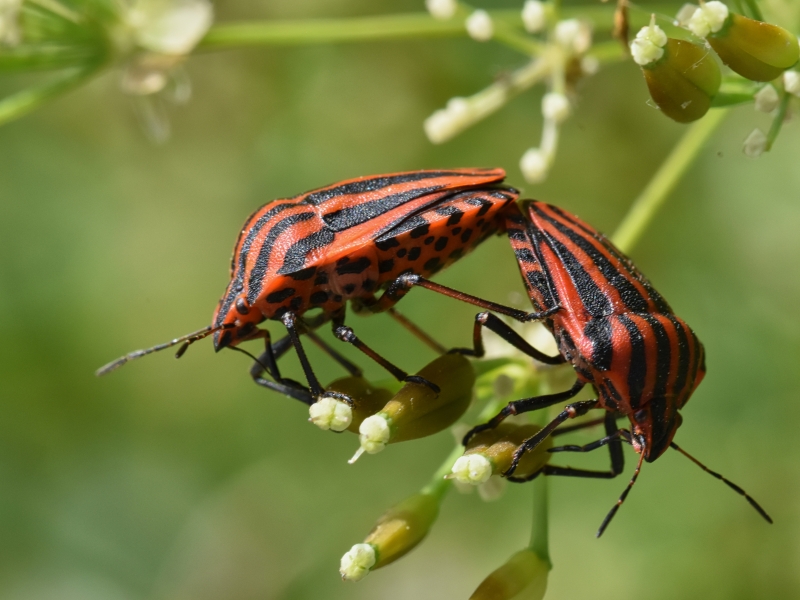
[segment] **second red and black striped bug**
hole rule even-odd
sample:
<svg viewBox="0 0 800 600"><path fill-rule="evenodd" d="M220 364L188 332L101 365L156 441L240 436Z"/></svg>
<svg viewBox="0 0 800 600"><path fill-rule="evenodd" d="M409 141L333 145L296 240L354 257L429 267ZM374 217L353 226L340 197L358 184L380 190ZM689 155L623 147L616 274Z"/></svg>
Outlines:
<svg viewBox="0 0 800 600"><path fill-rule="evenodd" d="M563 423L598 408L605 410L606 437L586 446L563 446L550 451L586 452L608 445L611 457L611 469L607 472L571 470L572 476L612 478L623 471L622 441L629 443L640 456L634 475L620 498L601 525L597 535L601 535L634 484L644 460L652 462L671 446L740 494L771 524L771 519L761 507L739 487L706 467L672 442L682 419L680 412L705 375L704 348L690 327L680 319L634 264L603 235L573 215L557 207L534 201L525 201L520 212L515 203L504 209L505 226L532 304L557 342L559 356L548 356L532 347L511 328L489 312L476 316L473 349L465 352L482 355L481 328L490 328L520 350L546 364L572 363L578 378L568 391L513 401L488 422L472 429L465 437L465 445L474 434L494 427L510 416L551 406L573 399L587 384L592 386L598 397L570 403L547 425L519 447L505 476L512 476L521 456L539 445ZM630 419L631 429L617 428L616 420L620 415Z"/></svg>
<svg viewBox="0 0 800 600"><path fill-rule="evenodd" d="M306 333L355 375L360 371L317 338L311 330L326 320L332 320L335 337L358 348L400 380L429 383L409 375L363 343L345 323L345 308L348 301L355 302L360 310L376 312L388 311L439 352L445 350L392 309L411 285L420 285L446 293L452 292L425 279L466 254L497 231L502 222L496 215L517 198L519 192L502 184L505 174L502 169L455 169L442 171L417 171L356 178L262 206L247 219L236 242L230 270L231 279L208 327L161 345L130 353L98 370L99 375L107 373L133 359L180 344L179 357L194 342L213 334L215 349L233 348L246 341L265 338L266 349L250 372L256 382L310 404L325 393L307 359L299 336ZM271 344L269 331L256 326L266 320L278 320L286 327L308 382L308 388L281 376ZM304 312L320 308L321 316L311 325L302 321ZM481 306L507 313L503 306L477 301ZM374 294L387 286L387 291L378 299ZM273 381L260 377L265 369ZM525 315L511 309L512 316Z"/></svg>

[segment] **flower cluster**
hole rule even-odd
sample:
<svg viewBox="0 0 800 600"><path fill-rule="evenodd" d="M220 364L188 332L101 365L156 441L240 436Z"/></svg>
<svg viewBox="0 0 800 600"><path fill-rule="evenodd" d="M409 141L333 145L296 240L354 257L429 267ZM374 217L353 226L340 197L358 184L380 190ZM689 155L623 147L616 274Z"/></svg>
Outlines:
<svg viewBox="0 0 800 600"><path fill-rule="evenodd" d="M713 0L699 6L687 5L678 13L675 23L691 35L691 40L670 37L658 26L654 14L649 26L642 28L630 45L632 58L641 68L653 101L666 116L683 124L700 119L714 105L724 106L728 99L720 92L722 74L714 54L742 80L761 83L773 82L733 100L753 100L757 111L775 114L776 132L785 117L790 96L798 94L800 74L790 69L797 64L800 54L797 37L781 27L732 12L721 2ZM745 141L744 152L750 156L758 156L770 146L770 139L756 128Z"/></svg>

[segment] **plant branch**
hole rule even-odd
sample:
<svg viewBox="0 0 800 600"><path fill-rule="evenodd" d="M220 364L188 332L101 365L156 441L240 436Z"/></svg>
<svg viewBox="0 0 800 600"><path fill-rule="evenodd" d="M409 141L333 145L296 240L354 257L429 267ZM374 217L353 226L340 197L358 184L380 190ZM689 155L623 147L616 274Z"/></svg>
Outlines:
<svg viewBox="0 0 800 600"><path fill-rule="evenodd" d="M688 169L703 146L719 125L727 113L727 109L715 109L698 121L690 126L632 206L612 237L615 244L624 252L630 252L678 182Z"/></svg>

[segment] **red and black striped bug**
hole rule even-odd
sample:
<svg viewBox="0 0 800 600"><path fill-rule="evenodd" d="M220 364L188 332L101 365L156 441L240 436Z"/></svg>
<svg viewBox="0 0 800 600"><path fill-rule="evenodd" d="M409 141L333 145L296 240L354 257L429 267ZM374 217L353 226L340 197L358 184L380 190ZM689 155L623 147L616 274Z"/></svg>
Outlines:
<svg viewBox="0 0 800 600"><path fill-rule="evenodd" d="M241 342L263 338L267 348L250 373L256 382L309 403L325 393L309 364L299 337L304 332L321 344L301 317L309 309L322 309L322 320L332 320L336 337L357 347L399 379L435 386L408 374L365 345L344 322L346 301L357 301L357 308L374 312L389 311L411 285L420 284L435 290L441 287L426 280L497 232L502 223L497 213L516 199L519 192L501 184L506 173L501 169L455 169L443 171L420 171L363 177L345 181L290 198L272 201L254 212L245 223L235 244L228 286L214 314L211 326L149 349L132 352L97 371L102 376L132 359L179 344L179 357L191 343L213 334L215 349L236 348ZM282 321L288 332L309 383L309 388L281 377L270 342L269 332L256 326L267 319ZM359 370L328 348L329 352L354 374ZM412 331L440 351L444 350L412 325ZM479 305L505 312L504 307L483 302ZM377 299L374 293L387 286L389 291ZM275 381L260 378L265 369ZM402 316L393 313L403 324L410 325ZM525 313L511 310L512 317Z"/></svg>
<svg viewBox="0 0 800 600"><path fill-rule="evenodd" d="M482 354L481 327L487 326L524 352L547 364L571 363L577 374L576 383L568 391L514 401L488 422L472 429L465 438L465 443L476 433L496 426L509 416L547 407L572 399L589 383L598 394L595 399L569 403L557 417L518 449L506 476L512 475L522 454L534 448L563 423L596 408L605 410L606 437L586 446L564 446L550 450L586 452L608 444L612 462L610 472L572 470L568 475L588 477L616 477L624 468L620 441L629 442L641 457L629 485L602 524L597 535L601 535L636 480L643 461L652 462L671 446L739 493L771 524L771 519L761 507L739 487L701 464L672 441L682 420L680 412L705 375L704 348L692 330L680 319L634 264L603 235L573 215L557 207L534 201L525 201L521 213L516 204L504 208L505 225L531 302L558 344L559 356L551 357L539 352L490 312L477 315L472 354ZM616 428L616 417L629 417L631 430Z"/></svg>

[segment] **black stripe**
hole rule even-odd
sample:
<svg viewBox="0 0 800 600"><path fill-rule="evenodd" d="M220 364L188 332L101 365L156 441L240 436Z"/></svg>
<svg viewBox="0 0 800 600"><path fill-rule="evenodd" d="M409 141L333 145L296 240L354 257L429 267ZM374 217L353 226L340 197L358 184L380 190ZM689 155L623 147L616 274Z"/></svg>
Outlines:
<svg viewBox="0 0 800 600"><path fill-rule="evenodd" d="M656 318L649 314L641 315L651 327L655 336L657 353L656 364L656 380L653 393L654 396L665 396L667 392L667 386L670 374L671 362L671 344L669 336L663 324Z"/></svg>
<svg viewBox="0 0 800 600"><path fill-rule="evenodd" d="M276 206L260 217L247 231L247 235L239 251L239 264L230 284L229 285L229 292L222 303L214 326L220 326L224 321L225 317L239 294L244 287L244 279L246 268L247 257L251 246L255 238L264 226L277 215L283 211L298 206L293 203L284 203ZM236 257L235 252L232 261L232 268Z"/></svg>
<svg viewBox="0 0 800 600"><path fill-rule="evenodd" d="M449 171L419 171L396 175L382 176L348 183L330 188L310 192L301 203L316 206L342 195L361 194L376 191L394 185L441 177L474 177L476 173L453 172Z"/></svg>
<svg viewBox="0 0 800 600"><path fill-rule="evenodd" d="M396 194L389 195L369 202L361 203L351 207L335 211L322 217L326 224L334 231L339 232L371 220L411 201L440 190L444 185L410 190Z"/></svg>
<svg viewBox="0 0 800 600"><path fill-rule="evenodd" d="M335 239L335 234L326 227L324 227L306 237L299 240L290 246L285 255L283 264L277 272L279 274L289 274L304 269L307 262L308 254L312 251L330 245Z"/></svg>
<svg viewBox="0 0 800 600"><path fill-rule="evenodd" d="M613 314L612 306L609 300L573 254L561 242L543 232L544 237L559 257L563 265L573 282L576 290L584 306L592 317L601 317Z"/></svg>
<svg viewBox="0 0 800 600"><path fill-rule="evenodd" d="M675 381L673 385L672 392L674 396L679 398L683 392L686 384L691 356L688 339L682 323L673 315L665 315L671 323L676 333L677 341L677 347L676 347L678 362L678 367Z"/></svg>
<svg viewBox="0 0 800 600"><path fill-rule="evenodd" d="M278 237L289 228L298 223L306 221L315 217L315 213L311 212L306 212L291 215L280 220L271 227L265 239L249 278L247 295L248 301L251 305L255 303L260 293L267 271L272 250ZM290 270L295 271L305 268L305 264L301 264L296 268Z"/></svg>
<svg viewBox="0 0 800 600"><path fill-rule="evenodd" d="M629 336L630 352L631 356L630 360L628 376L628 395L631 408L635 410L639 407L641 403L643 390L646 382L647 370L647 361L644 338L638 327L630 318L625 315L619 315L615 318L627 329Z"/></svg>
<svg viewBox="0 0 800 600"><path fill-rule="evenodd" d="M529 248L524 247L513 250L516 258L519 263L538 264L538 262L536 258Z"/></svg>
<svg viewBox="0 0 800 600"><path fill-rule="evenodd" d="M365 257L362 257L357 260L352 262L345 258L341 265L337 263L336 273L340 275L351 274L360 274L370 266L371 262L369 258Z"/></svg>
<svg viewBox="0 0 800 600"><path fill-rule="evenodd" d="M591 341L593 346L592 351L591 364L596 368L602 371L608 371L611 367L613 356L612 331L612 325L608 318L596 318L588 321L584 329L584 335Z"/></svg>
<svg viewBox="0 0 800 600"><path fill-rule="evenodd" d="M581 249L592 261L609 284L617 291L626 307L630 312L641 313L646 313L649 309L647 301L627 277L614 266L591 242L574 230L543 212L539 208L535 207L537 215L553 225L556 229L567 237L570 241Z"/></svg>

